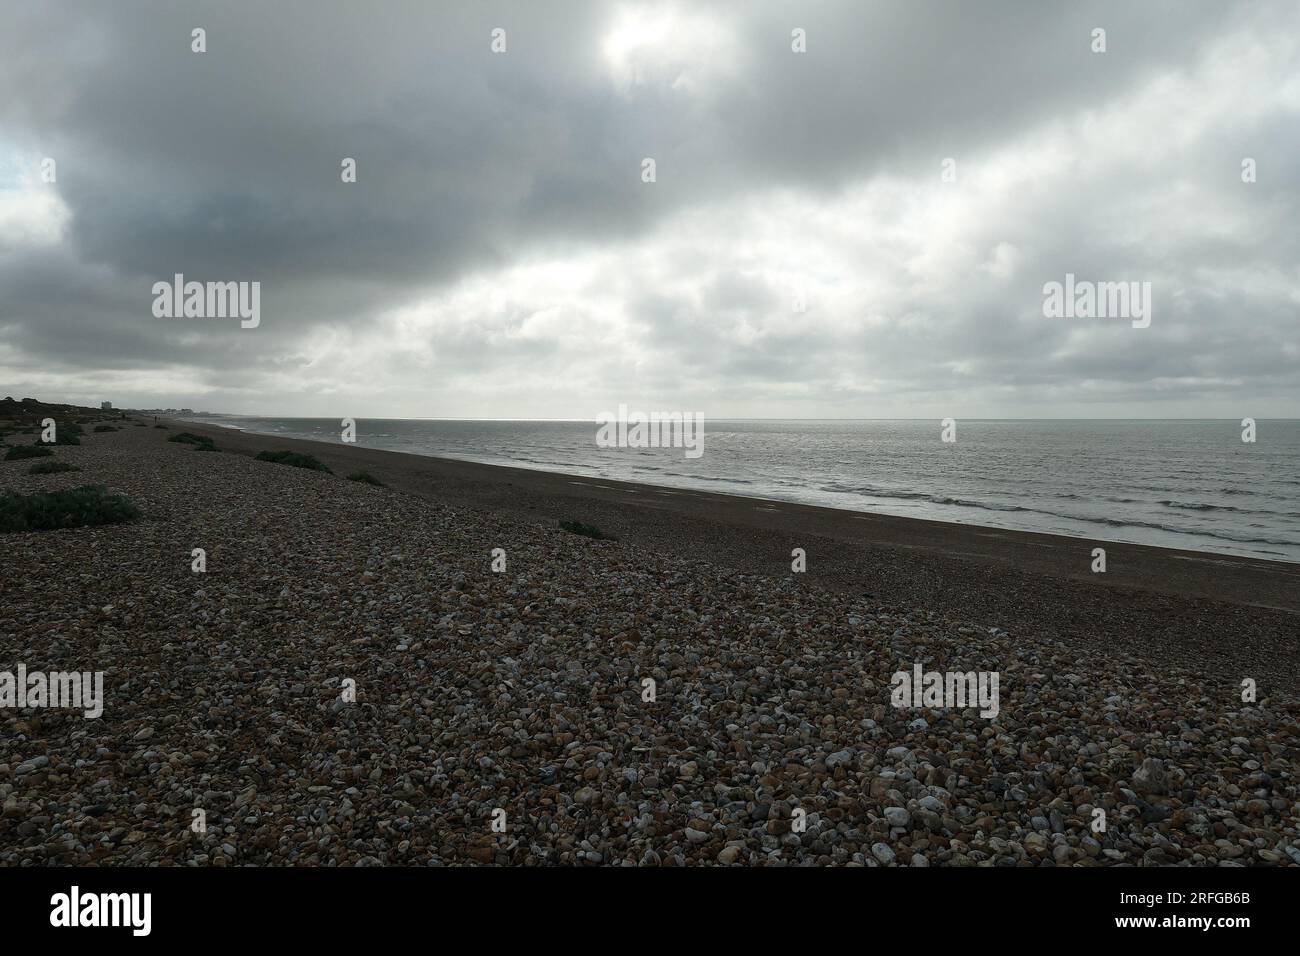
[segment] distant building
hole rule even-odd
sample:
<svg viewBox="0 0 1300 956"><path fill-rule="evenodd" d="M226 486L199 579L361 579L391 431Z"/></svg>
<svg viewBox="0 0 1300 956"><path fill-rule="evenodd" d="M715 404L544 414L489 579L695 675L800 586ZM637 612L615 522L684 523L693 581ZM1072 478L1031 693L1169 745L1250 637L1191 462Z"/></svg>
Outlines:
<svg viewBox="0 0 1300 956"><path fill-rule="evenodd" d="M105 401L101 403L101 410L112 410L112 405L110 401Z"/></svg>

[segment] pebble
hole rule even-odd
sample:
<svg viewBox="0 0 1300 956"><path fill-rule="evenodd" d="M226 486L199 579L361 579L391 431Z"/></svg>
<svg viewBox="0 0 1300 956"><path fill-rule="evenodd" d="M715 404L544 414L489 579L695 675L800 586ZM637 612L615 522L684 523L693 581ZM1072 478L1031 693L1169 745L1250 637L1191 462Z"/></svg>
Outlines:
<svg viewBox="0 0 1300 956"><path fill-rule="evenodd" d="M871 851L876 860L882 865L888 866L896 861L896 855L893 849L885 843L876 843L871 846Z"/></svg>
<svg viewBox="0 0 1300 956"><path fill-rule="evenodd" d="M886 807L883 812L885 818L891 827L908 827L911 821L911 816L906 809L899 807Z"/></svg>

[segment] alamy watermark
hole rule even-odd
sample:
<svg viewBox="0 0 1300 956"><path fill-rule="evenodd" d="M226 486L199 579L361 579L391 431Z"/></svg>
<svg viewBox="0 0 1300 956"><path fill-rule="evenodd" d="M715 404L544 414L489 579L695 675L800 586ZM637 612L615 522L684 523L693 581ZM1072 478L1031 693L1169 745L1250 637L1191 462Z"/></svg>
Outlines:
<svg viewBox="0 0 1300 956"><path fill-rule="evenodd" d="M1131 319L1132 328L1148 328L1151 322L1152 314L1151 281L1109 282L1076 281L1074 273L1066 273L1065 282L1050 281L1043 285L1043 316L1049 318L1110 318Z"/></svg>
<svg viewBox="0 0 1300 956"><path fill-rule="evenodd" d="M199 282L195 281L186 282L182 274L175 274L173 282L160 281L153 283L152 292L155 297L152 309L155 318L241 318L241 328L257 328L260 323L260 281Z"/></svg>
<svg viewBox="0 0 1300 956"><path fill-rule="evenodd" d="M895 672L891 678L891 705L897 708L942 708L955 709L979 706L979 716L988 719L996 718L999 711L999 671L962 672L952 671L941 672L937 671L923 672L921 663L915 663L911 673L904 671Z"/></svg>
<svg viewBox="0 0 1300 956"><path fill-rule="evenodd" d="M97 719L103 712L103 672L56 672L28 671L24 664L18 664L16 672L0 671L0 708L50 707L82 709L85 719Z"/></svg>
<svg viewBox="0 0 1300 956"><path fill-rule="evenodd" d="M595 439L599 447L654 448L663 447L684 448L686 458L699 458L704 452L704 417L702 413L663 412L630 412L625 404L619 404L617 415L607 412L600 413L595 421L600 426Z"/></svg>
<svg viewBox="0 0 1300 956"><path fill-rule="evenodd" d="M56 893L51 898L50 926L58 928L97 927L129 927L135 937L148 936L151 931L151 893L141 892L120 893L80 891L79 885L72 885L68 893Z"/></svg>

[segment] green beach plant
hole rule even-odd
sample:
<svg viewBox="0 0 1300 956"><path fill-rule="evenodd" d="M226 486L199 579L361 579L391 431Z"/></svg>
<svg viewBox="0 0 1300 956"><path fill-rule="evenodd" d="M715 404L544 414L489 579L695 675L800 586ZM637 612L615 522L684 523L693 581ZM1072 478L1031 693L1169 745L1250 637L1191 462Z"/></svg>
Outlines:
<svg viewBox="0 0 1300 956"><path fill-rule="evenodd" d="M79 467L66 462L55 460L37 462L29 468L28 474L37 475L82 471Z"/></svg>
<svg viewBox="0 0 1300 956"><path fill-rule="evenodd" d="M29 445L11 446L5 456L5 461L18 460L52 456L54 452L48 447L43 445Z"/></svg>
<svg viewBox="0 0 1300 956"><path fill-rule="evenodd" d="M386 487L383 483L367 472L363 471L358 471L352 473L347 476L348 480L359 482L378 487Z"/></svg>
<svg viewBox="0 0 1300 956"><path fill-rule="evenodd" d="M256 456L256 460L270 462L333 474L332 470L313 456L285 450L263 451Z"/></svg>
<svg viewBox="0 0 1300 956"><path fill-rule="evenodd" d="M40 445L80 445L80 437L85 433L79 424L73 422L61 424L56 423L55 432L55 442L44 442L43 435L38 435L35 444Z"/></svg>
<svg viewBox="0 0 1300 956"><path fill-rule="evenodd" d="M563 529L575 534L595 539L610 540L616 540L611 536L606 534L595 526L576 521L567 521L561 520L558 525Z"/></svg>
<svg viewBox="0 0 1300 956"><path fill-rule="evenodd" d="M168 437L167 442L194 444L198 446L213 445L214 443L212 438L187 432L182 432Z"/></svg>
<svg viewBox="0 0 1300 956"><path fill-rule="evenodd" d="M140 516L140 510L125 496L109 492L104 486L87 486L73 489L22 495L13 492L0 494L0 532L17 532L58 529L118 523L132 520Z"/></svg>

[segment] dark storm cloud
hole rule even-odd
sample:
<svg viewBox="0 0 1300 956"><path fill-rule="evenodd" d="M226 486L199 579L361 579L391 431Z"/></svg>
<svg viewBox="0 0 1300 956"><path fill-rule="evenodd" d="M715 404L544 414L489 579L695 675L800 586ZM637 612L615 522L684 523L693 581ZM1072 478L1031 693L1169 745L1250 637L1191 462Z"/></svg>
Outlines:
<svg viewBox="0 0 1300 956"><path fill-rule="evenodd" d="M1284 4L1189 3L845 2L751 3L680 5L657 49L638 48L638 11L663 12L665 4L547 3L4 4L0 49L0 150L58 158L57 193L69 216L58 244L25 246L0 257L0 328L23 364L95 369L185 368L209 388L312 368L334 334L379 356L391 315L479 277L489 288L521 263L629 252L620 276L603 282L608 298L577 302L538 329L529 316L555 304L515 290L508 309L455 300L476 318L388 342L394 370L442 361L446 375L508 378L515 364L584 362L562 331L601 321L614 301L626 314L604 354L642 348L660 363L644 380L667 389L675 366L692 394L737 394L737 383L810 381L830 395L856 374L944 390L956 376L974 388L1093 375L1096 365L1139 380L1196 364L1198 347L1257 366L1265 383L1287 375L1268 337L1287 320L1276 293L1257 306L1255 336L1090 341L1084 353L1071 352L1068 329L1033 322L1043 283L1068 271L1104 278L1163 276L1166 290L1185 287L1199 267L1247 266L1260 255L1260 234L1206 231L1170 218L1180 183L1212 196L1234 189L1241 155L1267 156L1268 182L1246 199L1273 255L1294 252L1295 125L1251 121L1200 142L1209 167L1116 170L998 207L987 223L966 225L981 262L1000 242L1013 247L1006 282L922 272L894 271L895 289L864 291L854 306L814 305L806 316L787 316L791 293L761 256L742 262L728 216L779 190L833 217L847 192L876 177L937 179L940 159L955 156L962 170L1053 124L1115 107L1161 77L1186 75L1234 30L1266 38L1295 17ZM254 337L232 325L167 323L150 315L151 282L179 273L202 280L261 280L265 321ZM1117 195L1132 195L1159 242L1127 243L1113 222L1089 219ZM1224 304L1200 287L1163 306L1190 324L1211 328ZM675 260L696 273L690 289L656 288L640 270L641 259ZM662 230L682 216L698 216L707 233L656 247ZM631 53L611 63L609 41L621 24ZM790 53L790 29L807 29L808 54ZM358 160L359 182L340 183L342 157ZM492 28L507 29L508 54L489 52ZM1088 33L1105 27L1109 52L1093 55ZM208 52L190 52L190 29L206 28ZM657 159L658 182L640 182L642 157ZM874 310L890 321L863 324Z"/></svg>

